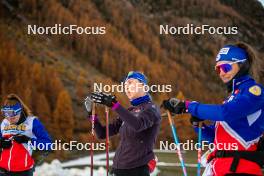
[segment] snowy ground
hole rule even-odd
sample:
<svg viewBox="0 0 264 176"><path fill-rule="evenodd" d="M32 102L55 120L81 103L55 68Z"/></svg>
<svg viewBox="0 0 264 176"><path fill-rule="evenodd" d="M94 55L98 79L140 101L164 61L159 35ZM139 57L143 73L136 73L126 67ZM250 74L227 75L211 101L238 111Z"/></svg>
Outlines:
<svg viewBox="0 0 264 176"><path fill-rule="evenodd" d="M72 160L62 163L58 160L53 160L50 164L46 163L36 168L34 176L90 176L90 162L90 157L83 157L78 159ZM150 176L156 176L160 173L167 176L173 176L178 173L182 173L180 165L179 160L175 160L177 157L174 151L166 151L154 150L155 154L162 160L157 163L158 170L157 168ZM94 165L96 169L94 169L94 176L106 176L106 172L105 167L106 164L105 159L105 153L101 154L94 155ZM197 161L197 152L193 152L188 154L183 151L186 157L185 158L187 162L186 164L188 175L196 175L197 170L197 164L193 164ZM111 157L112 159L115 153L110 153L110 165L112 164Z"/></svg>
<svg viewBox="0 0 264 176"><path fill-rule="evenodd" d="M84 157L78 159L62 163L58 160L53 160L50 164L46 163L38 167L36 167L36 170L34 174L36 176L89 176L90 174L90 167L84 167L84 169L79 169L75 167L77 167L90 165L90 157ZM106 169L103 167L106 165L105 158L105 154L99 154L94 156L94 166L98 166L98 169L94 169L94 176L105 176L106 174ZM155 176L160 172L157 168L151 175L151 176ZM109 154L110 158L114 157L114 152ZM110 164L111 166L112 162L110 159Z"/></svg>

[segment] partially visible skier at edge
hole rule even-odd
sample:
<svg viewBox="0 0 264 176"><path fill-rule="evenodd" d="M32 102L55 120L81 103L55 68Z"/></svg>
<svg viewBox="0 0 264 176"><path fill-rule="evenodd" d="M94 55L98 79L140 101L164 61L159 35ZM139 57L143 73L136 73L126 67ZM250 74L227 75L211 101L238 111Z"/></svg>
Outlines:
<svg viewBox="0 0 264 176"><path fill-rule="evenodd" d="M156 164L155 157L153 150L154 146L160 126L161 118L159 107L153 103L149 94L144 91L144 85L147 85L147 81L143 73L131 71L128 74L125 80L125 88L126 94L132 106L126 109L117 101L115 96L109 95L102 93L92 93L90 96L92 101L109 107L117 113L118 117L109 126L109 135L112 136L120 133L120 143L115 153L115 156L113 160L112 173L115 176L149 176L154 169ZM104 139L106 136L106 127L101 125L98 115L95 119L95 131L99 139Z"/></svg>
<svg viewBox="0 0 264 176"><path fill-rule="evenodd" d="M52 142L50 137L46 130L42 124L37 117L33 115L31 111L23 101L15 94L9 94L5 99L1 111L4 118L1 123L0 144L0 150L1 148L0 157L0 176L33 176L34 168L36 164L32 156L34 148L31 144L37 147L35 148L42 151L46 150L49 151L52 149L49 147ZM39 148L39 145L49 146L43 149Z"/></svg>
<svg viewBox="0 0 264 176"><path fill-rule="evenodd" d="M254 62L258 61L252 49L247 44L241 43L233 45L226 45L220 50L216 58L216 64L215 68L220 78L226 85L228 92L230 93L222 105L210 104L204 104L193 101L183 101L173 98L163 101L162 106L166 109L176 114L189 113L192 115L192 120L197 122L205 120L210 120L215 122L215 124L211 126L203 126L202 130L203 140L213 142L217 148L217 144L222 144L222 146L230 146L230 144L236 144L236 149L216 148L207 158L207 166L204 175L209 176L237 176L254 175L261 176L262 174L261 168L264 164L264 155L263 138L261 138L264 131L264 90L263 86L255 82L254 77L252 73L257 65L253 65ZM254 72L259 76L260 72Z"/></svg>

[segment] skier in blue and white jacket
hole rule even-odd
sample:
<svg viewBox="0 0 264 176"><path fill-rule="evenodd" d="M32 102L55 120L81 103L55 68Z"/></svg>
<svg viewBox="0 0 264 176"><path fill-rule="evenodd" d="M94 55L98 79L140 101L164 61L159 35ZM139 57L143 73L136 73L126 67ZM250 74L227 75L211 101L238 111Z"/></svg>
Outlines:
<svg viewBox="0 0 264 176"><path fill-rule="evenodd" d="M207 161L210 168L207 173L207 175L215 175L219 176L226 175L262 175L261 167L264 163L263 147L260 144L260 140L264 131L264 87L255 81L252 76L253 64L256 60L255 56L249 46L243 43L241 43L234 45L226 45L220 50L216 58L216 64L215 68L222 81L226 84L229 93L229 95L222 104L204 104L196 102L173 100L165 100L162 105L167 109L177 114L182 113L189 113L193 116L191 120L195 121L210 120L216 123L210 126L204 126L202 131L204 139L214 143L216 147L214 151L209 156Z"/></svg>
<svg viewBox="0 0 264 176"><path fill-rule="evenodd" d="M3 172L11 176L15 175L17 176L21 175L26 176L33 176L34 166L35 163L32 157L32 153L33 149L32 146L36 146L36 149L41 149L37 147L39 144L46 145L46 150L50 150L51 140L47 132L44 127L41 123L36 117L31 115L30 111L28 108L18 96L14 94L11 94L7 96L1 109L4 119L1 124L0 143L0 147L2 151L0 159L0 173Z"/></svg>

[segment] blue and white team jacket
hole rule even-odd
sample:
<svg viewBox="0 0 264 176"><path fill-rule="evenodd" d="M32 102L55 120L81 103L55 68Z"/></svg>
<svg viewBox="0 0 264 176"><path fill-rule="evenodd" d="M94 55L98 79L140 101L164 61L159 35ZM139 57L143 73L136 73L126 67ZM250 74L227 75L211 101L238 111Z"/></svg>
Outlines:
<svg viewBox="0 0 264 176"><path fill-rule="evenodd" d="M191 102L188 108L188 112L197 117L201 119L216 121L215 125L204 128L203 133L204 138L211 142L215 139L215 127L220 125L224 128L226 132L237 140L245 149L249 148L252 143L258 142L259 139L264 131L264 89L262 85L258 84L249 76L245 76L240 78L233 81L233 89L232 93L225 101L222 105L211 105L203 104L196 102Z"/></svg>
<svg viewBox="0 0 264 176"><path fill-rule="evenodd" d="M217 150L228 150L251 151L256 151L258 142L264 131L264 98L263 87L255 82L251 77L245 76L233 81L233 90L231 95L226 99L222 105L209 105L193 102L189 104L188 110L192 115L202 119L215 121L215 124L210 126L205 126L202 130L203 141L205 140L215 144L214 151L209 155L207 159L212 158ZM207 172L215 176L221 176L228 173L231 174L230 168L233 161L232 156L227 158L215 158L209 163ZM262 175L260 167L257 163L244 159L240 159L235 173L244 173L258 175Z"/></svg>
<svg viewBox="0 0 264 176"><path fill-rule="evenodd" d="M52 141L51 140L47 132L44 127L41 123L37 118L33 116L29 116L23 123L17 125L15 124L10 124L8 120L4 119L1 124L1 138L8 139L12 140L12 146L6 149L2 149L0 160L0 168L10 171L14 172L18 172L27 170L31 169L34 165L34 161L32 157L32 146L27 143L21 143L23 144L18 143L11 138L16 135L24 135L31 138L31 143L37 147L39 144L43 145L47 145L47 150L51 150L50 145Z"/></svg>

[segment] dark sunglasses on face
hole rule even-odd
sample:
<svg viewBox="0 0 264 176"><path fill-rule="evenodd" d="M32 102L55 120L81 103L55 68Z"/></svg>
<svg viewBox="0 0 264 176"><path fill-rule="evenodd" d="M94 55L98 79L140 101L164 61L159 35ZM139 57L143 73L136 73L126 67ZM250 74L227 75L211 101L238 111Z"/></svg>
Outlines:
<svg viewBox="0 0 264 176"><path fill-rule="evenodd" d="M221 73L222 70L224 73L227 73L232 70L232 64L235 64L233 63L225 63L223 64L222 64L215 66L215 69L218 75L219 74Z"/></svg>

